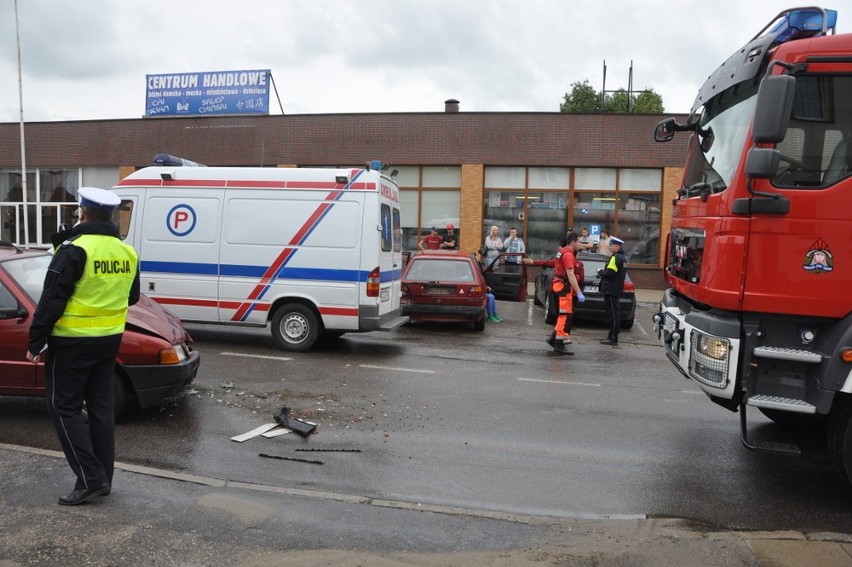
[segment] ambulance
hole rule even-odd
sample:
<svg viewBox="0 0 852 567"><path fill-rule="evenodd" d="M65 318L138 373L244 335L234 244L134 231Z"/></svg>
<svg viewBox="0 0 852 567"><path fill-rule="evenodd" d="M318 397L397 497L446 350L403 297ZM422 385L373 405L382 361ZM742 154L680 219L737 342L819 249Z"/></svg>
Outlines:
<svg viewBox="0 0 852 567"><path fill-rule="evenodd" d="M122 237L139 252L142 292L175 313L182 321L247 326L270 326L274 341L281 349L300 352L309 349L322 337L337 337L345 333L393 329L407 322L400 308L402 267L399 189L381 162L371 162L363 168L340 169L308 168L195 167L172 166L146 167L127 176L112 189L122 200L119 223Z"/></svg>

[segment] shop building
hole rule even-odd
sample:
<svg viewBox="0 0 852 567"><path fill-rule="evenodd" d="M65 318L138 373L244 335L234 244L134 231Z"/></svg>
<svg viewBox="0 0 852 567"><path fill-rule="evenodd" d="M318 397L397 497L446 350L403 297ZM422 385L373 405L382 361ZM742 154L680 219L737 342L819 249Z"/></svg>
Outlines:
<svg viewBox="0 0 852 567"><path fill-rule="evenodd" d="M489 227L496 225L504 237L513 226L524 239L528 254L535 258L551 257L560 237L569 227L608 231L624 239L632 276L639 288L660 289L665 285L660 270L663 239L681 174L687 136L676 143L655 144L652 132L661 115L459 112L456 101L447 101L446 112L156 118L25 123L27 196L22 190L19 123L0 123L0 240L45 247L60 223L72 223L80 186L110 187L134 170L150 165L156 153L167 153L207 165L283 167L360 166L375 158L390 164L399 184L405 249L416 250L417 239L435 225L442 233L448 224L454 224L462 250L478 250Z"/></svg>

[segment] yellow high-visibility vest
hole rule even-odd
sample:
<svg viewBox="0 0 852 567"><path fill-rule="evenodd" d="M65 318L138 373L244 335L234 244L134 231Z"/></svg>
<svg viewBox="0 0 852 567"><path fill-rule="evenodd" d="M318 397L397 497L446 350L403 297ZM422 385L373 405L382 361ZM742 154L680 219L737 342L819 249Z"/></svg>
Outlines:
<svg viewBox="0 0 852 567"><path fill-rule="evenodd" d="M119 334L124 331L127 315L129 293L138 269L138 257L134 249L115 237L104 235L82 235L73 240L73 245L81 247L86 253L86 261L82 277L79 280L62 316L53 327L52 335L66 337L95 337Z"/></svg>

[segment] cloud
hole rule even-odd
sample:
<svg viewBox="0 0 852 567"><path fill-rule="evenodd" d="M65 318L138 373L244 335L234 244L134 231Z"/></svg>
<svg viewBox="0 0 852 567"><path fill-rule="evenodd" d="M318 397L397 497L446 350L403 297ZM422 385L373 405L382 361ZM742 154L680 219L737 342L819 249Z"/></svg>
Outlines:
<svg viewBox="0 0 852 567"><path fill-rule="evenodd" d="M491 0L487 2L461 2L457 0L251 0L244 2L185 0L164 4L130 0L92 0L82 3L30 0L19 2L25 117L28 121L140 117L144 112L145 74L270 68L286 113L439 112L448 97L461 100L461 111L555 111L573 82L588 80L596 90L603 87L603 65L606 60L606 89L627 88L631 61L634 89L652 88L661 95L668 112L687 112L701 84L723 60L745 43L779 11L775 0L720 0L710 3L693 0L571 0ZM0 13L0 75L6 85L17 84L14 10L8 4ZM16 88L0 91L0 121L17 121L19 113ZM278 104L273 93L273 112Z"/></svg>

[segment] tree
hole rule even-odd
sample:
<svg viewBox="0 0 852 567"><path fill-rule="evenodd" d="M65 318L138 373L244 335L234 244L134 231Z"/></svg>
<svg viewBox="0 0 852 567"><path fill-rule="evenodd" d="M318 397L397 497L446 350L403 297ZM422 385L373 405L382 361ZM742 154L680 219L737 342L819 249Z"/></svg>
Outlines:
<svg viewBox="0 0 852 567"><path fill-rule="evenodd" d="M638 94L635 98L633 111L637 113L665 113L662 97L651 89L647 88Z"/></svg>
<svg viewBox="0 0 852 567"><path fill-rule="evenodd" d="M600 92L595 90L586 79L582 83L578 81L572 84L570 93L565 93L559 112L572 113L601 112L615 113L619 112L644 113L665 113L662 97L650 88L640 91L633 91L630 97L625 89L609 92L602 97Z"/></svg>
<svg viewBox="0 0 852 567"><path fill-rule="evenodd" d="M571 85L571 92L564 95L563 101L560 107L560 112L569 113L575 113L596 112L601 110L600 105L600 97L597 91L590 85L588 80L581 82L577 81Z"/></svg>

